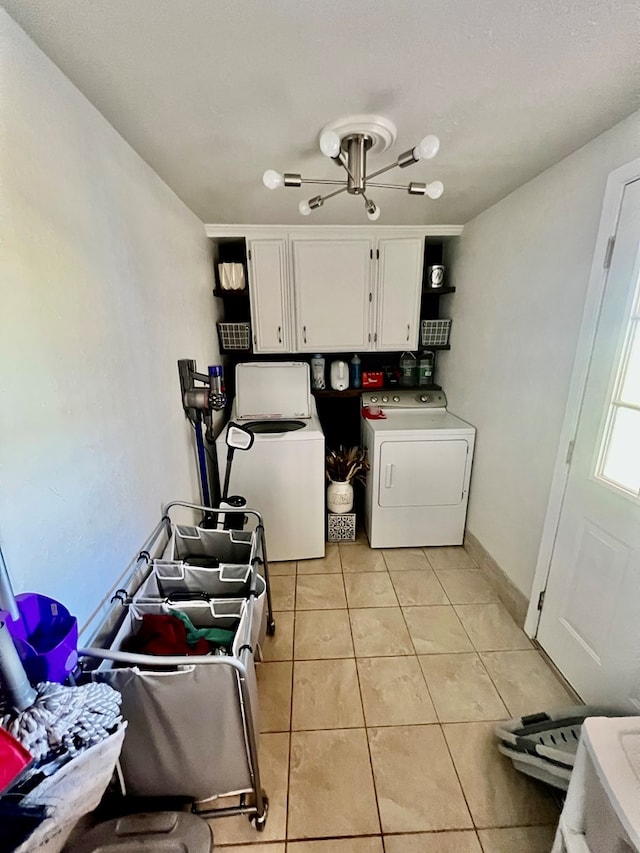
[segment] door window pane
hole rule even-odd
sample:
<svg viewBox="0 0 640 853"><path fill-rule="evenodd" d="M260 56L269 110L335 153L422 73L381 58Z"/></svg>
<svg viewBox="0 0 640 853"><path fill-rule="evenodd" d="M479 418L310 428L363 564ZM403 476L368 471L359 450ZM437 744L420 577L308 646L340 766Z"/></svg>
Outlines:
<svg viewBox="0 0 640 853"><path fill-rule="evenodd" d="M640 406L640 328L637 322L634 325L627 363L625 368L620 396L621 402L633 405Z"/></svg>
<svg viewBox="0 0 640 853"><path fill-rule="evenodd" d="M605 429L600 448L596 476L621 489L628 495L640 498L640 293L640 275L635 283L633 305L628 317L621 354L616 373L616 378L609 403Z"/></svg>
<svg viewBox="0 0 640 853"><path fill-rule="evenodd" d="M640 496L640 411L632 409L616 407L614 412L602 469L602 476L608 480L635 494Z"/></svg>

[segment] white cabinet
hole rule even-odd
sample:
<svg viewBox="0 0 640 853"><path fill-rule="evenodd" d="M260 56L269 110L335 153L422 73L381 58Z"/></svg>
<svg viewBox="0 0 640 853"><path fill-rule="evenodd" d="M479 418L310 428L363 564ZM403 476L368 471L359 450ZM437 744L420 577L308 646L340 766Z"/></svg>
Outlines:
<svg viewBox="0 0 640 853"><path fill-rule="evenodd" d="M290 331L288 283L287 246L286 239L257 239L247 241L253 342L253 351L257 353L268 353L289 352L293 350Z"/></svg>
<svg viewBox="0 0 640 853"><path fill-rule="evenodd" d="M347 237L335 239L292 239L291 244L295 300L296 352L364 351L370 349L373 336L371 330L373 241L369 238Z"/></svg>
<svg viewBox="0 0 640 853"><path fill-rule="evenodd" d="M377 253L376 322L372 349L382 351L413 350L418 349L420 300L422 281L423 255L424 250L423 239L411 237L407 238L379 238L377 245Z"/></svg>
<svg viewBox="0 0 640 853"><path fill-rule="evenodd" d="M381 227L357 228L318 227L290 228L247 226L246 232L239 235L234 225L233 237L220 226L220 242L239 242L246 246L248 271L253 352L266 354L329 352L405 351L419 348L419 320L425 236L436 234L436 227L385 229ZM453 235L462 229L451 226L441 230ZM208 226L208 233L215 239L214 226Z"/></svg>

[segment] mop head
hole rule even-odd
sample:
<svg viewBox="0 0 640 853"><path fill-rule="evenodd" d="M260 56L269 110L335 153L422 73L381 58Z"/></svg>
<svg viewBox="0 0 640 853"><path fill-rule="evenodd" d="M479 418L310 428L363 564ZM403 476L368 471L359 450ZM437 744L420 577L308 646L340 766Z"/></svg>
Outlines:
<svg viewBox="0 0 640 853"><path fill-rule="evenodd" d="M34 703L24 711L7 713L5 709L0 709L0 725L21 743L37 761L54 752L65 752L69 758L107 738L123 722L120 710L121 695L106 683L90 683L80 686L64 686L57 683L43 682L36 686L37 697Z"/></svg>

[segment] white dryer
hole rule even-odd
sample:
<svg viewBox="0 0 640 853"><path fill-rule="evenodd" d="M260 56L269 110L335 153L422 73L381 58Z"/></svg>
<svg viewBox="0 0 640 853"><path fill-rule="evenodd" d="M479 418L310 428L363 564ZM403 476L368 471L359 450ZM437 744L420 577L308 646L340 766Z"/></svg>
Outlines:
<svg viewBox="0 0 640 853"><path fill-rule="evenodd" d="M378 548L460 545L463 541L476 428L447 411L445 394L441 391L396 390L389 392L367 392L362 395L363 414L361 432L362 444L368 451L370 466L365 493L365 526L371 547ZM371 407L379 407L384 417L379 419L366 418Z"/></svg>
<svg viewBox="0 0 640 853"><path fill-rule="evenodd" d="M229 492L245 496L250 508L260 511L264 517L268 558L273 561L306 559L323 557L325 552L325 441L313 398L310 392L309 365L304 362L254 362L237 364L235 373L236 393L230 419L250 429L255 435L253 446L246 452L235 452ZM226 460L225 427L217 439L216 444L219 471L225 471Z"/></svg>

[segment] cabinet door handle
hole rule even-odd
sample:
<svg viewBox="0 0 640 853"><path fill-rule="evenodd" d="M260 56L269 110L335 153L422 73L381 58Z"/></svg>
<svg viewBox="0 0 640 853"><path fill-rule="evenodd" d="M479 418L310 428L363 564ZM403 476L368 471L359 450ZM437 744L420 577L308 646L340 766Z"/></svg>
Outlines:
<svg viewBox="0 0 640 853"><path fill-rule="evenodd" d="M281 343L282 343L281 329L281 326L278 326L278 342Z"/></svg>
<svg viewBox="0 0 640 853"><path fill-rule="evenodd" d="M410 324L407 324L407 335L406 340L409 341L410 337Z"/></svg>
<svg viewBox="0 0 640 853"><path fill-rule="evenodd" d="M393 464L390 463L385 466L385 488L391 488L392 484L393 474Z"/></svg>
<svg viewBox="0 0 640 853"><path fill-rule="evenodd" d="M303 339L305 344L307 343L306 328L306 326L307 325L303 326Z"/></svg>

